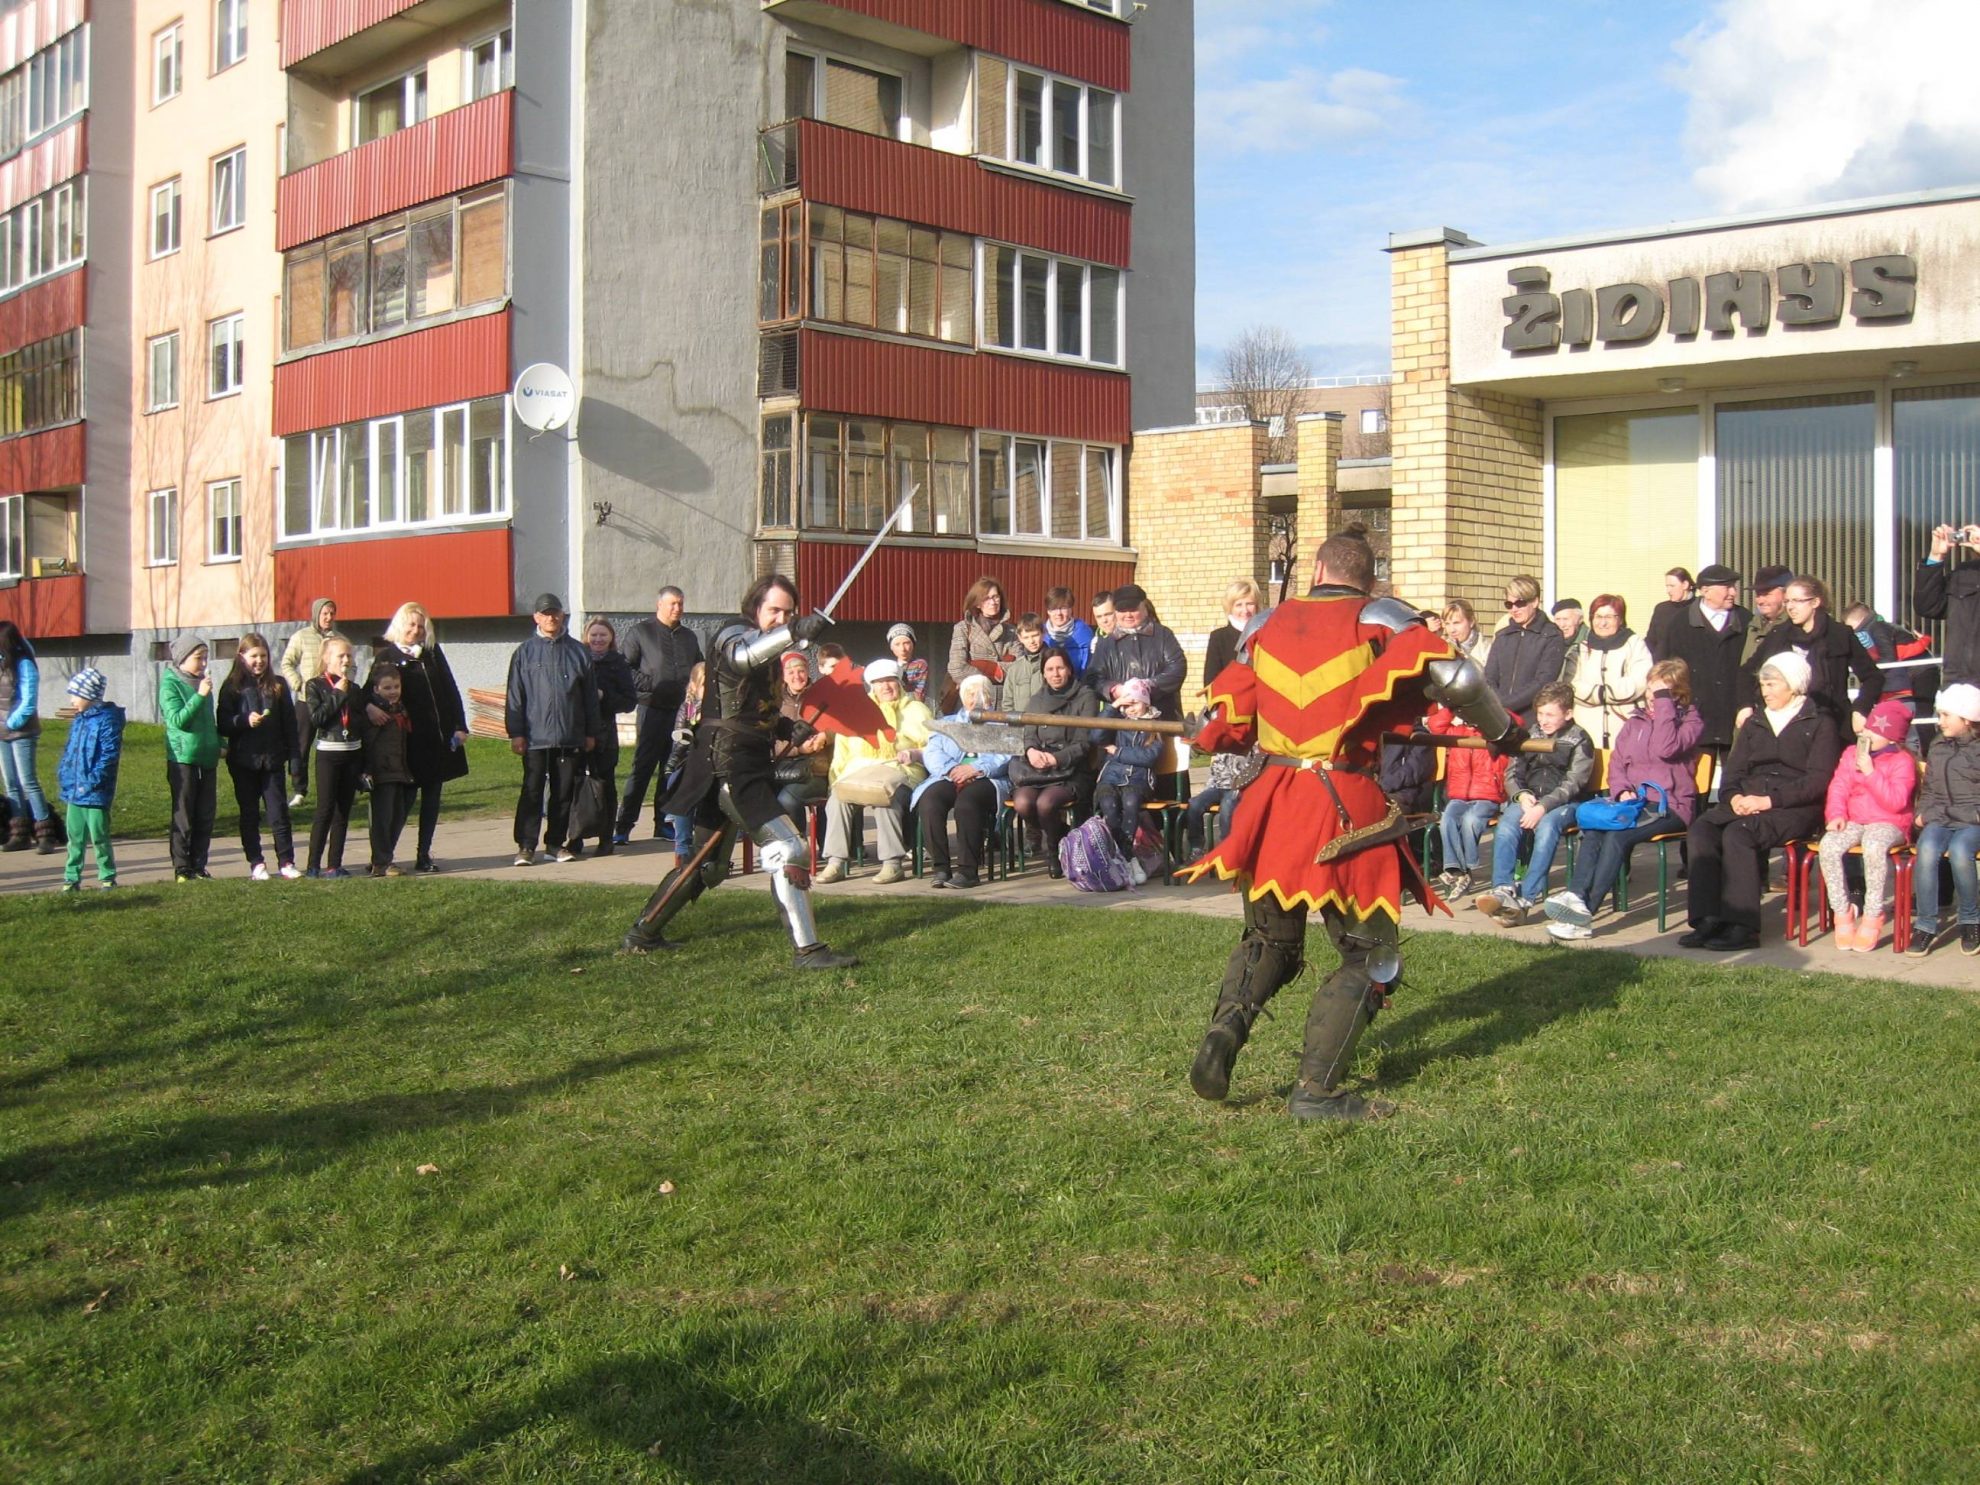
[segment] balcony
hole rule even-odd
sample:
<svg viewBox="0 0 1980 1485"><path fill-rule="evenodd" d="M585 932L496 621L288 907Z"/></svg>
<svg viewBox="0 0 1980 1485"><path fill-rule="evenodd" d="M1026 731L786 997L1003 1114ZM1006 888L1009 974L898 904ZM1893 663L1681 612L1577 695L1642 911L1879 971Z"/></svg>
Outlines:
<svg viewBox="0 0 1980 1485"><path fill-rule="evenodd" d="M80 572L58 576L28 577L0 587L0 619L7 619L36 640L80 637L86 633L86 579Z"/></svg>
<svg viewBox="0 0 1980 1485"><path fill-rule="evenodd" d="M284 251L375 218L510 176L514 170L513 89L505 90L283 176L278 186L277 248Z"/></svg>
<svg viewBox="0 0 1980 1485"><path fill-rule="evenodd" d="M984 167L975 159L805 118L764 129L759 148L759 187L768 196L795 188L808 200L1124 268L1130 265L1132 210L1130 204Z"/></svg>
<svg viewBox="0 0 1980 1485"><path fill-rule="evenodd" d="M487 6L488 0L283 0L281 20L282 66L286 71L307 63L309 71L327 75L340 75L354 71L439 29L461 21Z"/></svg>
<svg viewBox="0 0 1980 1485"><path fill-rule="evenodd" d="M1130 82L1130 27L1093 9L1065 4L1063 0L999 0L969 4L924 0L765 0L764 9L769 14L834 30L910 52L930 54L942 43L978 50L1118 91L1127 91Z"/></svg>

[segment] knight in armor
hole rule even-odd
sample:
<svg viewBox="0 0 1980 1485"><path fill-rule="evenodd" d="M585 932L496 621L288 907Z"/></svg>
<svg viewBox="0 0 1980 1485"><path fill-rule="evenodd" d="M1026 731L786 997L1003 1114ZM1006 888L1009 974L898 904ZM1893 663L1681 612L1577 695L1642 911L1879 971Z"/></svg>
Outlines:
<svg viewBox="0 0 1980 1485"><path fill-rule="evenodd" d="M1405 850L1402 814L1378 783L1383 736L1408 733L1431 701L1441 701L1495 743L1516 737L1516 728L1475 665L1422 624L1414 609L1394 599L1370 599L1373 553L1359 536L1342 535L1321 545L1313 590L1252 621L1237 656L1209 685L1210 718L1196 742L1211 751L1241 752L1256 744L1259 758L1225 839L1182 875L1236 878L1245 906L1244 930L1231 958L1189 1076L1195 1093L1213 1101L1226 1097L1235 1060L1265 1004L1304 969L1306 919L1317 908L1342 963L1314 992L1288 1112L1301 1120L1361 1120L1385 1115L1392 1106L1341 1088L1358 1042L1400 973L1398 942ZM1429 896L1412 864L1417 891Z"/></svg>
<svg viewBox="0 0 1980 1485"><path fill-rule="evenodd" d="M663 934L667 925L684 907L725 878L737 831L748 830L792 932L798 969L834 969L858 964L856 957L835 952L819 938L810 899L809 853L804 839L778 804L772 748L780 741L802 743L813 733L810 724L783 712L780 657L794 648L807 648L831 621L822 615L797 616L798 594L790 578L773 574L758 581L743 598L740 614L717 634L710 653L702 713L687 762L663 806L668 814L689 814L695 821L694 851L661 882L622 942L625 952L641 953L678 947Z"/></svg>

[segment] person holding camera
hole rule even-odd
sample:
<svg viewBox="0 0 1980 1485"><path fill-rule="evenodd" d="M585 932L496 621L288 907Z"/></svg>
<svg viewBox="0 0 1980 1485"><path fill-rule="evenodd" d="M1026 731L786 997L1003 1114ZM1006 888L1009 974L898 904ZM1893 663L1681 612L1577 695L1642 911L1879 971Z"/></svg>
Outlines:
<svg viewBox="0 0 1980 1485"><path fill-rule="evenodd" d="M1961 528L1942 523L1933 530L1928 555L1919 562L1914 581L1914 610L1921 620L1945 620L1941 684L1980 684L1980 525L1968 524Z"/></svg>

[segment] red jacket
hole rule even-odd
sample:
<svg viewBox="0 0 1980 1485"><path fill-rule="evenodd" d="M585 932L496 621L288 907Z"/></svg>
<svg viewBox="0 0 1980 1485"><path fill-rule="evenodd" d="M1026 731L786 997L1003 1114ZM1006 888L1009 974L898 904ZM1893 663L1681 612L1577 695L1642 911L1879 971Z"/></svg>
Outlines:
<svg viewBox="0 0 1980 1485"><path fill-rule="evenodd" d="M1446 798L1453 801L1489 801L1499 805L1505 801L1504 776L1511 759L1510 755L1497 755L1487 750L1449 749L1444 751ZM1453 736L1472 737L1479 736L1477 731L1458 722L1448 708L1437 704L1428 711L1425 725L1429 732Z"/></svg>

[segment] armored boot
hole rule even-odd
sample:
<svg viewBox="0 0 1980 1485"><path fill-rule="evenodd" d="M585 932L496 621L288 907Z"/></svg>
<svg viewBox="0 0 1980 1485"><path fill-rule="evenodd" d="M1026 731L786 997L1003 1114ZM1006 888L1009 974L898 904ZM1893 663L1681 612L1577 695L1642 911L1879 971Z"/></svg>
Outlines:
<svg viewBox="0 0 1980 1485"><path fill-rule="evenodd" d="M729 851L733 843L733 831L726 828L720 831L697 830L699 844L694 857L677 865L667 874L622 940L621 953L642 954L678 948L678 944L665 938L664 929L679 912L726 876Z"/></svg>
<svg viewBox="0 0 1980 1485"><path fill-rule="evenodd" d="M808 848L787 817L781 815L754 833L762 865L771 878L772 891L787 920L795 946L794 967L799 970L827 970L854 967L860 962L856 956L837 952L820 939L810 899L810 874L807 866Z"/></svg>
<svg viewBox="0 0 1980 1485"><path fill-rule="evenodd" d="M1247 903L1245 932L1230 958L1211 1020L1192 1062L1189 1079L1194 1093L1207 1100L1220 1101L1227 1096L1232 1069L1256 1019L1277 990L1296 979L1303 969L1304 911L1288 913L1272 902L1268 909L1259 904Z"/></svg>
<svg viewBox="0 0 1980 1485"><path fill-rule="evenodd" d="M1394 1104L1340 1091L1338 1086L1350 1066L1357 1043L1385 1001L1386 986L1372 979L1368 963L1372 953L1390 943L1381 923L1351 923L1327 909L1328 928L1344 959L1339 969L1318 988L1306 1019L1297 1080L1286 1104L1289 1115L1303 1121L1365 1121L1385 1117L1394 1112Z"/></svg>

